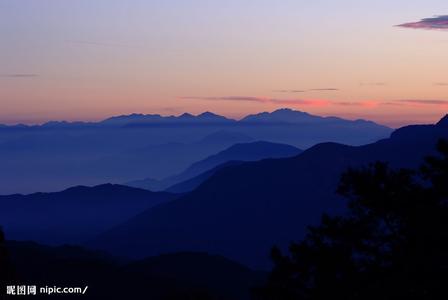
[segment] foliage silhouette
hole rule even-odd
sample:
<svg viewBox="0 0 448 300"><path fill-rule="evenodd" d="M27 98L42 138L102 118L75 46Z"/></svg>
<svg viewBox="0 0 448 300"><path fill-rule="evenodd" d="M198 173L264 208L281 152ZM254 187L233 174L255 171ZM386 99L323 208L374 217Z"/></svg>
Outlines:
<svg viewBox="0 0 448 300"><path fill-rule="evenodd" d="M429 157L419 170L400 169L392 170L387 164L378 162L360 170L350 169L342 176L338 192L348 199L349 211L347 215L335 217L324 215L319 226L309 228L306 238L301 243L294 243L289 247L290 255L284 255L278 248L274 248L271 255L275 265L267 284L254 292L258 299L429 299L446 299L446 285L448 274L448 142L443 140L438 143L439 156Z"/></svg>
<svg viewBox="0 0 448 300"><path fill-rule="evenodd" d="M10 259L6 244L5 236L1 227L0 228L0 289L3 291L1 292L5 291L6 285L11 282L15 279L14 272Z"/></svg>

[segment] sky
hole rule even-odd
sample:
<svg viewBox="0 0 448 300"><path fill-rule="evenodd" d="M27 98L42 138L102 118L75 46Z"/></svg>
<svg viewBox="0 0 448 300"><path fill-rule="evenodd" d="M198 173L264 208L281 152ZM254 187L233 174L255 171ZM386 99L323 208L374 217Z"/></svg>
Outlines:
<svg viewBox="0 0 448 300"><path fill-rule="evenodd" d="M210 111L235 118L251 113L287 107L320 115L334 115L351 119L366 118L394 127L415 123L434 123L448 111L448 2L444 0L377 0L373 1L347 0L281 0L225 0L0 0L0 123L40 123L50 120L98 120L109 116L133 113L158 113L164 115Z"/></svg>

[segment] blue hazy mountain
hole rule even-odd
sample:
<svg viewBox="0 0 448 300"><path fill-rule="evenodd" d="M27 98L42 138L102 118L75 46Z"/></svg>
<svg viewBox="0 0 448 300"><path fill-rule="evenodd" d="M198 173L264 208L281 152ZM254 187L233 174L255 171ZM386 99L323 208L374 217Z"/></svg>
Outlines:
<svg viewBox="0 0 448 300"><path fill-rule="evenodd" d="M219 254L254 267L267 267L269 263L268 255L272 246L286 247L290 241L302 239L306 226L318 223L322 213L343 213L345 209L345 201L335 194L340 176L348 167L359 167L378 160L389 162L392 167L416 167L423 161L423 157L435 153L435 146L439 138L448 138L448 128L446 118L436 125L408 126L397 130L387 139L363 146L351 146L334 143L319 144L292 158L272 159L255 162L248 162L226 167L218 171L192 192L172 202L152 208L112 230L101 235L89 246L110 250L115 253L135 257L167 252L193 250Z"/></svg>
<svg viewBox="0 0 448 300"><path fill-rule="evenodd" d="M233 143L240 143L253 141L253 138L245 134L241 133L237 131L225 130L220 130L215 132L214 132L202 138L199 142L199 143L204 144L212 144Z"/></svg>
<svg viewBox="0 0 448 300"><path fill-rule="evenodd" d="M37 191L50 192L63 189L78 184L91 186L101 184L105 182L121 183L138 178L143 178L149 176L156 178L163 178L180 172L196 161L203 159L236 143L247 142L253 140L249 136L225 130L220 130L203 136L204 128L197 128L198 131L188 130L184 133L160 130L144 133L147 131L117 129L111 130L93 130L89 129L66 132L53 132L33 134L19 137L0 146L0 161L2 165L0 169L0 178L3 183L0 187L0 194L25 193L32 193ZM195 138L183 139L191 133ZM172 140L181 140L177 142L169 142Z"/></svg>
<svg viewBox="0 0 448 300"><path fill-rule="evenodd" d="M367 121L354 121L331 117L321 117L287 109L250 116L238 121L230 119L208 112L197 115L185 114L178 116L168 116L135 114L112 117L99 122L51 122L36 126L0 126L0 183L0 194L43 192L52 192L76 185L98 185L106 182L121 183L141 178L151 178L158 180L180 173L194 162L204 159L237 143L253 141L264 141L291 145L301 149L306 149L318 143L330 141L352 145L360 145L373 142L390 135L392 129Z"/></svg>
<svg viewBox="0 0 448 300"><path fill-rule="evenodd" d="M101 178L108 182L122 182L132 176L133 179L147 177L164 178L182 171L195 161L201 160L236 143L246 142L252 140L249 136L228 131L222 130L208 135L201 139L190 143L176 142L170 142L158 145L151 145L106 156L90 162L89 166L84 166L89 170L89 174Z"/></svg>
<svg viewBox="0 0 448 300"><path fill-rule="evenodd" d="M140 213L153 206L175 199L177 196L167 193L156 193L124 186L106 184L93 187L78 186L57 193L38 193L27 195L20 195L0 196L0 225L8 233L9 239L30 240L51 244L76 243L84 242L103 231Z"/></svg>
<svg viewBox="0 0 448 300"><path fill-rule="evenodd" d="M302 150L289 145L259 141L258 142L246 143L238 143L216 154L210 156L203 160L194 163L183 172L160 181L149 179L129 182L126 185L139 188L143 188L154 191L164 190L172 186L191 179L201 174L211 174L210 170L222 164L232 161L255 161L270 158L278 158L294 156L302 152ZM185 189L181 192L191 191Z"/></svg>

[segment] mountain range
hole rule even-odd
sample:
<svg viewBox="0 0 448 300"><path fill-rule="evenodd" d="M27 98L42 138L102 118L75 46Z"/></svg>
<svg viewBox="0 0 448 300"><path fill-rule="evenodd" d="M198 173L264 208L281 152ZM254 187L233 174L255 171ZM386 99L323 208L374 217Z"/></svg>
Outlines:
<svg viewBox="0 0 448 300"><path fill-rule="evenodd" d="M205 112L195 116L188 113L181 114L180 116L169 116L165 117L157 114L136 114L117 116L106 119L100 122L101 125L109 125L132 126L162 124L174 124L178 123L182 125L204 124L223 123L232 123L237 121L209 112Z"/></svg>
<svg viewBox="0 0 448 300"><path fill-rule="evenodd" d="M127 115L114 116L97 122L86 122L78 121L74 122L60 121L51 121L38 125L27 125L23 124L9 125L0 124L0 129L23 129L54 128L67 128L113 126L121 127L138 126L161 124L174 124L178 123L183 126L190 124L237 123L309 123L317 123L326 122L333 123L337 122L350 123L367 124L381 126L373 122L361 119L353 121L335 117L321 117L300 111L284 108L269 112L265 112L249 115L239 120L228 118L208 111L197 115L188 113L184 113L178 116L163 116L159 114L143 114L135 113Z"/></svg>
<svg viewBox="0 0 448 300"><path fill-rule="evenodd" d="M417 167L427 155L434 154L437 141L442 138L448 138L448 116L434 125L420 125L404 127L393 132L390 138L362 146L351 146L334 143L321 143L294 157L279 159L271 159L228 166L219 170L193 191L177 199L150 209L98 237L88 246L135 258L164 253L193 250L219 254L253 267L264 268L269 266L268 256L272 245L286 247L292 240L301 240L307 226L318 223L322 213L337 214L344 213L346 202L335 194L341 174L350 167L360 167L376 161L386 161L393 167Z"/></svg>
<svg viewBox="0 0 448 300"><path fill-rule="evenodd" d="M389 136L393 129L369 121L361 120L346 120L334 117L322 117L287 109L281 109L273 112L267 112L248 116L238 121L208 112L199 115L183 114L179 116L168 116L135 114L112 117L99 122L49 122L43 125L29 126L25 125L7 126L0 126L0 173L0 194L44 192L54 192L76 185L94 186L107 182L119 184L141 178L150 178L160 180L180 173L194 163L226 149L234 144L258 141L286 144L302 149L306 149L318 143L329 141L353 145L362 145Z"/></svg>

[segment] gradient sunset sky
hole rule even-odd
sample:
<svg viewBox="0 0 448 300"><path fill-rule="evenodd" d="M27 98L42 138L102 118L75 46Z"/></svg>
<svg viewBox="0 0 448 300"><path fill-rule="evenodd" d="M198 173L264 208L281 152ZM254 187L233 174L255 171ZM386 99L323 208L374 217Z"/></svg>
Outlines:
<svg viewBox="0 0 448 300"><path fill-rule="evenodd" d="M287 107L320 115L334 115L352 119L365 118L395 127L411 123L432 123L448 112L448 0L377 0L373 1L345 0L281 0L225 0L0 0L0 123L40 123L50 120L96 120L112 115L134 113L158 113L165 115L211 111L235 118L251 113Z"/></svg>

